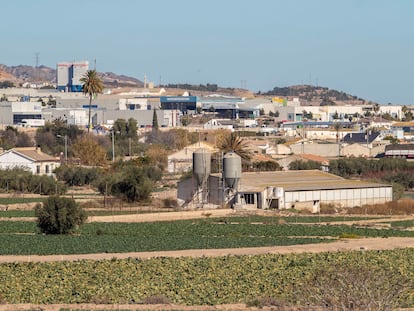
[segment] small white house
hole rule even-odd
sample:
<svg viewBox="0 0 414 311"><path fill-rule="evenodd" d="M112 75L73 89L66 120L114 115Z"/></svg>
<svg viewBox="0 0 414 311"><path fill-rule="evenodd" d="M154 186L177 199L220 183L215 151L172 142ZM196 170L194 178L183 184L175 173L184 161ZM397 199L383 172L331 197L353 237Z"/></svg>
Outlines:
<svg viewBox="0 0 414 311"><path fill-rule="evenodd" d="M8 150L0 154L0 169L5 170L5 169L22 168L26 169L30 171L36 175L53 175L54 169L60 166L60 160L57 158L48 155L42 152L40 148L36 147L22 147Z"/></svg>

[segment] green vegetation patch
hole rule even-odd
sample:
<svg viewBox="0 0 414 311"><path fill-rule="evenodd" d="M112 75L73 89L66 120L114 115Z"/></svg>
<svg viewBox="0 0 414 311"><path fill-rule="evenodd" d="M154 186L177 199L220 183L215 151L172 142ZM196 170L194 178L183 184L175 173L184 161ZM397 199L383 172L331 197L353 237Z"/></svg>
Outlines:
<svg viewBox="0 0 414 311"><path fill-rule="evenodd" d="M394 221L390 222L391 227L396 228L407 228L414 227L414 220L404 220L400 221Z"/></svg>
<svg viewBox="0 0 414 311"><path fill-rule="evenodd" d="M414 237L414 232L394 229L385 229L361 228L354 226L293 224L285 223L256 221L260 218L252 218L249 222L248 218L210 219L144 223L89 223L82 226L74 235L41 235L34 222L2 222L0 228L0 254L26 255L35 254L43 255L52 254L118 253L132 252L195 249L230 248L272 246L303 244L326 242L343 237Z"/></svg>
<svg viewBox="0 0 414 311"><path fill-rule="evenodd" d="M48 197L15 197L5 198L7 197L3 197L1 198L0 199L0 205L10 205L15 204L34 203L43 202Z"/></svg>
<svg viewBox="0 0 414 311"><path fill-rule="evenodd" d="M17 217L17 218L22 217L35 217L35 215L34 210L9 210L5 211L0 211L0 217L8 218Z"/></svg>
<svg viewBox="0 0 414 311"><path fill-rule="evenodd" d="M414 279L414 249L401 249L389 251L361 251L308 254L267 255L188 258L165 258L112 260L42 263L13 263L0 265L0 292L4 301L8 303L33 303L37 304L76 303L87 303L97 301L106 301L106 303L118 303L143 302L148 296L163 295L173 303L191 305L212 305L228 303L243 303L262 297L271 297L293 303L305 299L306 292L316 293L311 289L305 292L309 280L318 272L326 270L333 272L336 266L347 267L370 267L373 271L386 270L389 276L407 279ZM400 306L413 306L413 295L408 292L404 292L398 297ZM364 280L369 283L374 280Z"/></svg>

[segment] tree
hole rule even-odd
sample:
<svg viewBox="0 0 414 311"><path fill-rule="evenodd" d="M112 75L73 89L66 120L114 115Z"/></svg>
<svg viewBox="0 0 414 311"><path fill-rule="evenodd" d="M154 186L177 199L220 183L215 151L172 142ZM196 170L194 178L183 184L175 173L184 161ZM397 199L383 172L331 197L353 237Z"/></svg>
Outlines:
<svg viewBox="0 0 414 311"><path fill-rule="evenodd" d="M62 118L58 118L51 122L47 122L44 126L37 128L35 138L36 145L41 147L42 151L56 155L64 151L65 147L65 135L67 138L66 145L67 149L69 155L71 152L72 141L73 142L84 132L75 125L69 125L68 127L67 121Z"/></svg>
<svg viewBox="0 0 414 311"><path fill-rule="evenodd" d="M320 170L321 168L321 163L320 163L316 161L308 160L310 161L298 160L294 160L296 161L292 161L289 165L289 170Z"/></svg>
<svg viewBox="0 0 414 311"><path fill-rule="evenodd" d="M7 94L3 94L1 98L0 99L1 102L6 101L8 101L8 99L6 95Z"/></svg>
<svg viewBox="0 0 414 311"><path fill-rule="evenodd" d="M180 120L181 120L181 124L184 126L188 126L191 122L192 120L188 114L186 114L182 116Z"/></svg>
<svg viewBox="0 0 414 311"><path fill-rule="evenodd" d="M334 128L336 132L336 141L338 144L339 140L339 133L342 128L342 123L338 122L335 122L334 124Z"/></svg>
<svg viewBox="0 0 414 311"><path fill-rule="evenodd" d="M136 153L142 151L142 145L137 141L138 137L137 132L137 121L133 118L129 118L126 122L125 119L117 119L114 123L113 127L114 135L107 135L110 139L114 138L115 154L120 155L132 155Z"/></svg>
<svg viewBox="0 0 414 311"><path fill-rule="evenodd" d="M152 128L153 131L157 131L159 128L158 121L157 112L156 114L156 109L154 109L153 112Z"/></svg>
<svg viewBox="0 0 414 311"><path fill-rule="evenodd" d="M84 223L87 217L86 212L81 208L78 205L73 199L56 196L51 196L42 204L37 204L35 208L35 214L37 218L37 224L41 232L48 234L68 234Z"/></svg>
<svg viewBox="0 0 414 311"><path fill-rule="evenodd" d="M104 175L97 183L99 191L102 193L108 193L129 202L150 201L150 195L154 188L154 183L160 180L162 173L161 169L153 165L153 162L146 158L142 158L141 160L123 161L116 162L109 173Z"/></svg>
<svg viewBox="0 0 414 311"><path fill-rule="evenodd" d="M86 73L80 80L83 84L82 87L82 91L86 96L86 93L89 97L89 101L88 122L88 133L90 132L91 124L91 109L92 99L103 92L103 83L101 79L100 79L96 70L88 70Z"/></svg>
<svg viewBox="0 0 414 311"><path fill-rule="evenodd" d="M84 136L79 138L73 146L73 150L74 156L79 158L82 164L96 166L103 166L106 162L106 152L104 148L99 145L97 141L94 140L90 137Z"/></svg>
<svg viewBox="0 0 414 311"><path fill-rule="evenodd" d="M233 152L237 154L244 160L250 160L251 156L251 152L249 151L246 143L236 133L231 133L227 135L224 135L220 141L218 143L218 148L222 151L226 153L229 152Z"/></svg>

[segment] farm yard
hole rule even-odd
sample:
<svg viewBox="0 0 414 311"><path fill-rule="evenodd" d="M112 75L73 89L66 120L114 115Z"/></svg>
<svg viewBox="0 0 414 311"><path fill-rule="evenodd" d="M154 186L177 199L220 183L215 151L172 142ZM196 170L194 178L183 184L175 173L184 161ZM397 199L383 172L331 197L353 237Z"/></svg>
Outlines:
<svg viewBox="0 0 414 311"><path fill-rule="evenodd" d="M308 305L312 302L304 295L311 282L322 269L331 272L339 267L358 267L359 271L373 271L383 278L405 280L414 279L414 230L414 216L369 215L307 215L273 212L249 213L223 209L203 211L139 213L128 210L116 211L92 210L89 220L73 235L40 235L35 223L33 211L9 209L1 212L0 273L0 310L32 310L38 306L48 306L49 310L97 310L98 305L103 310L122 310L156 309L159 303L166 310L206 310L210 308L239 309L252 309L263 306L281 306ZM406 307L414 305L413 291L406 289L394 305Z"/></svg>

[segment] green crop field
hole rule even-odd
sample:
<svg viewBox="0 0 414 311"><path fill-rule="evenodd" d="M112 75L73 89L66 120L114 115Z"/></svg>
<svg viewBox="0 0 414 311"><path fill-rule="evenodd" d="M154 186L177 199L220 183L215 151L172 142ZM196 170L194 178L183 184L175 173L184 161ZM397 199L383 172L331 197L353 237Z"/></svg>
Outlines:
<svg viewBox="0 0 414 311"><path fill-rule="evenodd" d="M187 258L165 258L112 260L40 263L13 263L0 265L0 293L4 303L30 303L41 304L64 303L84 303L98 301L109 303L126 303L143 301L147 296L162 295L174 303L189 305L211 305L227 303L244 303L259 297L273 297L294 303L304 298L302 290L308 286L308 282L319 269L334 268L338 266L366 267L375 271L387 270L392 277L414 279L414 249L400 249L391 251L359 251L332 253L242 256ZM413 292L404 292L401 296L400 305L413 306Z"/></svg>
<svg viewBox="0 0 414 311"><path fill-rule="evenodd" d="M101 216L122 215L134 215L138 214L151 213L148 211L141 211L119 210L96 210L90 209L92 210L86 210L89 217L90 216ZM35 214L33 209L29 210L16 210L10 209L6 211L5 210L1 211L0 212L0 217L8 218L15 217L35 217Z"/></svg>
<svg viewBox="0 0 414 311"><path fill-rule="evenodd" d="M414 227L414 220L402 220L400 221L393 221L389 222L391 226L391 227L396 228L407 228Z"/></svg>
<svg viewBox="0 0 414 311"><path fill-rule="evenodd" d="M5 211L0 211L0 217L8 218L21 217L35 217L35 215L34 210L9 210Z"/></svg>
<svg viewBox="0 0 414 311"><path fill-rule="evenodd" d="M83 225L76 235L40 235L35 222L16 222L2 221L0 227L0 254L30 255L104 253L121 253L130 252L195 249L230 248L288 245L328 242L341 237L414 237L414 232L396 229L376 229L342 225L294 224L289 223L281 224L274 218L256 216L252 217L213 218L181 221L138 223L90 223Z"/></svg>
<svg viewBox="0 0 414 311"><path fill-rule="evenodd" d="M0 198L0 205L10 205L14 204L33 203L42 202L47 198L45 197L17 197L3 198L4 197Z"/></svg>

